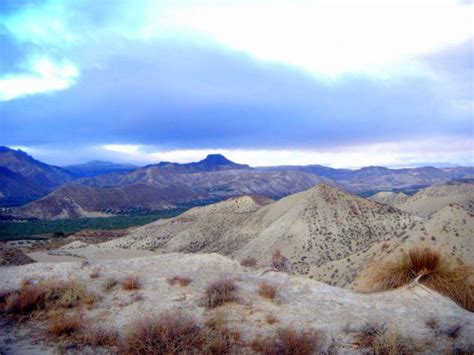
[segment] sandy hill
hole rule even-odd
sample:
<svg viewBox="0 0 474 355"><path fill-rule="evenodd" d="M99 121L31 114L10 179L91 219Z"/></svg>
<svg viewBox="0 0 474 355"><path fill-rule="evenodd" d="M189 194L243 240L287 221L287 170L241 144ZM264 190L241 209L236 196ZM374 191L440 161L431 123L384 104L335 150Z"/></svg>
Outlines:
<svg viewBox="0 0 474 355"><path fill-rule="evenodd" d="M240 348L230 353L254 354L249 345L257 335L274 335L278 329L289 326L300 331L316 328L322 335L319 353L363 354L372 353L357 342L357 337L366 325L382 325L395 330L400 337L412 339L421 347L419 353L434 354L446 353L446 349L462 349L467 351L473 347L474 320L471 313L461 308L450 300L422 286L405 287L389 292L370 294L357 294L352 291L333 287L307 278L274 272L266 272L241 267L237 262L216 254L169 254L122 260L104 261L87 264L76 262L53 264L42 263L2 268L0 287L4 292L18 289L25 278L51 278L81 282L89 292L97 295L97 302L80 310L81 324L97 326L112 332L116 330L121 335L133 326L134 322L147 316L156 317L165 312L182 311L186 316L193 317L200 326L217 317L229 327L240 334ZM57 353L56 342L46 342L44 334L47 324L41 319L29 320L15 324L15 328L0 319L0 324L5 331L0 333L0 347L8 354L20 354ZM234 281L237 288L235 292L236 300L213 309L203 307L204 290L213 282L219 279L223 274ZM128 291L117 285L104 290L104 284L111 280L121 281L127 276L138 276L141 286L139 290ZM277 287L277 294L273 301L258 295L257 288L262 281ZM112 353L99 348L85 348L69 347L67 353ZM170 284L167 280L178 275L191 281L186 287ZM455 337L449 337L449 330L459 326ZM426 324L429 319L436 325L436 330ZM78 311L71 309L68 314L73 315ZM270 315L276 320L272 324L269 320ZM97 273L94 279L88 276L93 273Z"/></svg>
<svg viewBox="0 0 474 355"><path fill-rule="evenodd" d="M460 183L449 184L433 186L422 190L412 196L407 196L401 193L385 192L381 192L376 194L369 199L390 205L398 208L409 213L423 217L427 217L433 213L438 211L451 204L455 204L460 206L469 211L474 212L474 183Z"/></svg>
<svg viewBox="0 0 474 355"><path fill-rule="evenodd" d="M390 205L391 206L396 206L400 204L405 202L409 197L409 196L403 193L398 193L387 191L382 191L370 197L369 200L370 200Z"/></svg>
<svg viewBox="0 0 474 355"><path fill-rule="evenodd" d="M426 217L433 213L438 211L450 204L457 204L469 211L474 212L474 184L460 183L462 184L456 184L433 186L420 191L408 199L397 207L407 212L421 216Z"/></svg>
<svg viewBox="0 0 474 355"><path fill-rule="evenodd" d="M223 253L228 253L242 246L244 241L240 241L235 238L234 229L239 226L244 225L246 220L254 213L265 205L274 201L265 197L243 196L229 199L225 201L201 207L194 208L174 218L160 220L136 229L132 234L103 244L104 247L117 247L139 249L146 249L166 251L173 251L177 250L189 252L206 251L217 251Z"/></svg>
<svg viewBox="0 0 474 355"><path fill-rule="evenodd" d="M441 251L444 255L448 254L459 258L465 262L474 265L474 215L457 205L446 206L446 207L430 216L427 220L417 222L409 227L398 232L391 236L387 236L370 245L364 250L359 251L347 257L327 263L318 267L314 266L310 270L310 275L319 280L342 287L354 287L356 277L365 266L371 262L379 259L396 257L403 250L407 251L414 247L421 247L426 246Z"/></svg>
<svg viewBox="0 0 474 355"><path fill-rule="evenodd" d="M280 249L292 262L294 272L307 274L312 266L319 266L330 261L340 259L367 248L379 239L391 237L413 224L416 218L393 207L364 199L341 191L324 184L321 184L309 190L286 197L276 202L265 205L248 196L209 206L192 209L180 216L170 219L156 222L138 229L129 235L104 244L105 247L117 247L141 249L154 249L163 252L218 252L222 254L229 254L239 259L254 257L262 264L267 264L276 249Z"/></svg>

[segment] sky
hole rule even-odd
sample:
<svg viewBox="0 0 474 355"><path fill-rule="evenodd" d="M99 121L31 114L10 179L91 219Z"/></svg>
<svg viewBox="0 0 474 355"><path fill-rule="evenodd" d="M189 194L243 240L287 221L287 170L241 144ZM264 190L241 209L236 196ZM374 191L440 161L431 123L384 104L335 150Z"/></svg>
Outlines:
<svg viewBox="0 0 474 355"><path fill-rule="evenodd" d="M222 0L218 1L190 0L103 0L1 0L0 5L0 145L22 149L45 162L62 165L98 160L145 164L166 161L186 162L200 160L208 153L222 153L232 160L254 166L312 164L354 168L371 165L398 167L425 165L474 165L474 2L455 0L344 1L332 0Z"/></svg>

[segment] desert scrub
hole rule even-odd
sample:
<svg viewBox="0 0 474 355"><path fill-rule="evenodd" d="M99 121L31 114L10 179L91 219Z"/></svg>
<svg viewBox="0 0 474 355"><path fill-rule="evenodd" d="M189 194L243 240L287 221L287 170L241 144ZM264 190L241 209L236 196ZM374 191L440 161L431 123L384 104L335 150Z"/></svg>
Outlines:
<svg viewBox="0 0 474 355"><path fill-rule="evenodd" d="M474 311L474 285L472 281L473 271L472 267L455 261L442 256L439 252L429 249L414 248L407 253L403 253L395 260L384 260L376 262L364 269L359 277L356 291L365 293L372 292L378 292L396 288L407 284L416 280L420 283L450 298L462 307L470 311Z"/></svg>
<svg viewBox="0 0 474 355"><path fill-rule="evenodd" d="M268 299L273 300L274 300L277 295L278 290L276 286L269 283L265 281L261 281L263 282L260 282L257 288L257 291L259 295Z"/></svg>
<svg viewBox="0 0 474 355"><path fill-rule="evenodd" d="M279 249L276 249L272 256L272 268L277 271L284 272L288 272L290 269L290 264L288 259L283 255Z"/></svg>
<svg viewBox="0 0 474 355"><path fill-rule="evenodd" d="M110 277L103 281L102 286L103 291L107 292L109 291L118 284L118 280L116 278Z"/></svg>
<svg viewBox="0 0 474 355"><path fill-rule="evenodd" d="M89 276L91 279L95 279L99 277L100 275L100 268L95 268L90 272Z"/></svg>
<svg viewBox="0 0 474 355"><path fill-rule="evenodd" d="M297 330L289 327L278 330L275 335L267 337L258 336L251 342L251 347L255 352L267 355L281 354L284 355L296 354L301 355L308 355L322 352L324 347L324 342L325 336L320 332L313 330Z"/></svg>
<svg viewBox="0 0 474 355"><path fill-rule="evenodd" d="M136 276L129 276L122 280L121 285L124 290L128 290L129 291L133 290L137 290L141 288L141 284L139 278Z"/></svg>
<svg viewBox="0 0 474 355"><path fill-rule="evenodd" d="M96 300L96 296L88 292L82 283L74 280L64 281L59 281L52 279L46 279L35 282L24 282L19 290L12 293L6 297L4 309L7 313L13 314L24 315L36 312L56 310L62 308L74 308L80 306L93 304Z"/></svg>
<svg viewBox="0 0 474 355"><path fill-rule="evenodd" d="M188 277L178 275L171 278L168 278L167 281L171 286L173 286L177 284L181 286L182 287L184 287L190 284L192 280Z"/></svg>
<svg viewBox="0 0 474 355"><path fill-rule="evenodd" d="M158 318L150 317L142 318L137 320L131 324L123 339L121 346L125 354L170 354L189 353L194 349L198 348L201 342L201 331L194 319L179 313L165 313Z"/></svg>
<svg viewBox="0 0 474 355"><path fill-rule="evenodd" d="M204 299L204 305L208 308L214 308L222 305L229 302L233 302L237 300L237 287L234 281L228 278L224 277L215 281L208 285L205 290Z"/></svg>
<svg viewBox="0 0 474 355"><path fill-rule="evenodd" d="M396 329L390 328L384 325L366 323L360 330L356 337L356 342L360 347L365 349L368 348L372 350L375 355L395 355L399 354L408 355L414 353L414 341L408 338L402 337Z"/></svg>
<svg viewBox="0 0 474 355"><path fill-rule="evenodd" d="M257 260L253 257L246 257L241 261L240 265L246 267L256 267L257 263Z"/></svg>

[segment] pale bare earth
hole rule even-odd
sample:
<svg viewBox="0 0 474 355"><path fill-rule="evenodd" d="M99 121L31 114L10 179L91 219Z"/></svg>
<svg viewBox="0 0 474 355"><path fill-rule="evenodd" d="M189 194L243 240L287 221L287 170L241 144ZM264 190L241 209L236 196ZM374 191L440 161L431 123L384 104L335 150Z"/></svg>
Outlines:
<svg viewBox="0 0 474 355"><path fill-rule="evenodd" d="M283 326L290 325L297 329L313 328L326 332L326 348L333 344L340 354L362 353L354 344L354 333L367 323L384 324L397 329L401 335L413 338L423 343L424 353L439 353L454 346L466 349L473 346L474 316L451 301L421 286L405 287L394 291L374 294L358 294L346 289L337 288L300 276L293 276L264 269L253 270L241 267L238 263L218 254L173 254L168 254L121 260L98 261L85 266L81 263L42 263L3 268L0 280L0 290L16 290L25 277L36 278L77 279L83 281L89 290L102 296L92 309L83 311L84 318L123 331L135 318L146 315L157 315L168 310L181 310L201 322L218 313L224 316L231 326L239 330L244 340L250 340L257 334L270 333ZM5 353L50 353L53 349L53 344L43 343L40 331L44 326L40 323L29 324L16 330L27 335L16 340L16 335L3 334L0 338L4 341L9 338L12 342L2 344ZM201 302L205 286L224 275L236 281L238 288L238 301L210 310L204 308ZM143 288L136 291L126 291L117 286L107 293L101 288L104 280L112 277L119 280L130 275L139 276ZM432 318L439 322L441 329L461 325L459 335L455 340L445 336L434 337L433 330L424 323ZM257 285L264 280L279 287L276 301L271 301L258 295L256 291ZM166 279L177 275L187 276L193 281L186 287L170 286ZM266 322L267 315L274 315L278 321L272 326ZM94 270L100 270L99 277L92 279L88 276Z"/></svg>

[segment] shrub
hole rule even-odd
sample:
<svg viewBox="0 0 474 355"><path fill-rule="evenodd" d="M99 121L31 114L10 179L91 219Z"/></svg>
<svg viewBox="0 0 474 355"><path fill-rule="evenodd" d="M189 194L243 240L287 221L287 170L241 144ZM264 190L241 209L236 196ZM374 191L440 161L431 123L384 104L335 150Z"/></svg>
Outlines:
<svg viewBox="0 0 474 355"><path fill-rule="evenodd" d="M205 327L202 331L202 340L200 348L200 353L207 354L230 354L232 350L240 342L240 333L236 330L232 330L227 326L225 318L219 315L207 321Z"/></svg>
<svg viewBox="0 0 474 355"><path fill-rule="evenodd" d="M256 267L257 263L257 260L253 257L246 257L241 261L240 265L246 267Z"/></svg>
<svg viewBox="0 0 474 355"><path fill-rule="evenodd" d="M277 271L283 272L288 271L289 271L289 263L288 259L284 256L283 255L279 249L276 249L272 256L272 267Z"/></svg>
<svg viewBox="0 0 474 355"><path fill-rule="evenodd" d="M201 341L201 334L199 328L194 320L179 313L167 313L157 318L150 317L137 320L129 327L128 331L125 335L122 345L123 349L126 354L175 354L189 352L198 347Z"/></svg>
<svg viewBox="0 0 474 355"><path fill-rule="evenodd" d="M278 322L278 320L275 316L271 315L267 315L266 320L267 323L271 325L277 322Z"/></svg>
<svg viewBox="0 0 474 355"><path fill-rule="evenodd" d="M115 286L118 284L118 280L115 278L114 278L110 277L112 278L107 278L102 284L102 289L107 292L108 291L109 291Z"/></svg>
<svg viewBox="0 0 474 355"><path fill-rule="evenodd" d="M366 324L361 329L357 336L358 344L363 348L368 348L372 350L375 355L394 355L403 354L405 355L412 354L414 345L412 340L401 336L395 329L390 329L383 325L373 324Z"/></svg>
<svg viewBox="0 0 474 355"><path fill-rule="evenodd" d="M258 294L262 296L271 300L274 300L277 294L277 287L268 283L264 281L259 284L257 290Z"/></svg>
<svg viewBox="0 0 474 355"><path fill-rule="evenodd" d="M141 288L141 284L137 276L129 276L122 280L121 284L123 289L126 290L136 290Z"/></svg>
<svg viewBox="0 0 474 355"><path fill-rule="evenodd" d="M76 337L76 342L82 344L92 346L108 346L106 347L117 346L119 343L119 335L117 331L103 328L98 326L85 326L81 331Z"/></svg>
<svg viewBox="0 0 474 355"><path fill-rule="evenodd" d="M466 265L452 261L442 257L438 252L428 249L414 248L407 253L403 253L396 261L379 261L369 266L361 273L356 290L360 292L378 292L399 287L411 282L416 279L422 284L450 298L461 306L471 311L474 311L474 286L471 280L473 273L472 268Z"/></svg>
<svg viewBox="0 0 474 355"><path fill-rule="evenodd" d="M77 313L71 316L67 316L62 313L55 313L54 315L50 315L47 325L47 335L54 338L60 338L69 337L78 332L81 328L83 324L83 320L81 316Z"/></svg>
<svg viewBox="0 0 474 355"><path fill-rule="evenodd" d="M166 279L168 280L166 281L172 286L178 284L182 287L184 287L190 284L192 280L190 278L183 276L175 276L171 278Z"/></svg>
<svg viewBox="0 0 474 355"><path fill-rule="evenodd" d="M271 355L279 354L284 355L296 354L303 355L309 355L318 352L322 352L323 342L323 337L321 333L313 330L308 330L299 332L289 327L278 330L276 335L265 338L258 337L253 340L251 344L252 349L256 352Z"/></svg>
<svg viewBox="0 0 474 355"><path fill-rule="evenodd" d="M91 279L94 279L99 277L100 275L100 269L98 268L94 268L91 272L89 276L90 276Z"/></svg>
<svg viewBox="0 0 474 355"><path fill-rule="evenodd" d="M95 303L96 297L88 292L82 284L77 281L72 280L66 281L59 281L47 279L34 284L29 282L24 282L19 290L10 294L7 298L5 303L5 312L13 314L28 314L32 312L54 310L60 308L72 308L87 304Z"/></svg>
<svg viewBox="0 0 474 355"><path fill-rule="evenodd" d="M223 305L224 303L233 302L237 300L236 291L237 293L237 287L233 281L227 278L222 278L216 281L215 281L208 286L205 291L204 300L205 306L209 308L214 308Z"/></svg>

